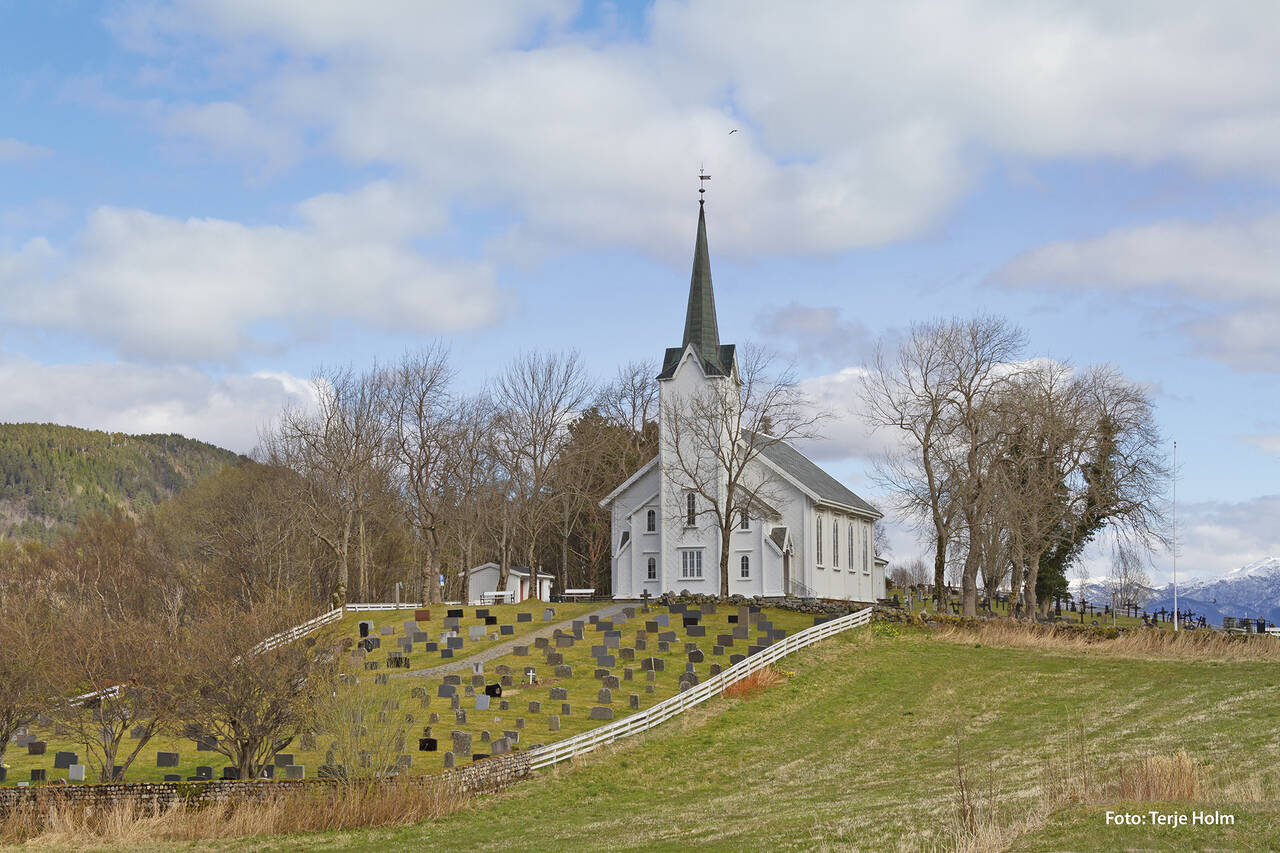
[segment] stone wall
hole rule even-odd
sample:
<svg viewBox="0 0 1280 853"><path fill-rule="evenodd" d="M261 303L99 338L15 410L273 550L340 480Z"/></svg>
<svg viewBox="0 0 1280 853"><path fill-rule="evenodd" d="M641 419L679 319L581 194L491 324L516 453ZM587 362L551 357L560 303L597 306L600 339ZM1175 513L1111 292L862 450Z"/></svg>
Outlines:
<svg viewBox="0 0 1280 853"><path fill-rule="evenodd" d="M779 597L747 596L735 595L724 598L714 595L699 594L683 590L678 594L668 592L652 599L652 603L665 606L675 603L683 603L695 606L711 603L730 606L753 605L827 616L841 616L858 611L874 603L868 602L857 602L840 599L802 598L793 596Z"/></svg>
<svg viewBox="0 0 1280 853"><path fill-rule="evenodd" d="M321 788L335 788L343 783L332 779L308 780L217 780L198 782L113 783L91 784L53 784L0 788L0 814L21 806L41 806L54 802L80 806L104 807L129 801L146 809L163 809L179 801L198 806L235 800L254 800L293 790L315 790ZM410 782L421 783L443 781L461 791L483 793L498 791L530 774L530 760L527 753L517 752L490 758L436 775L407 777Z"/></svg>

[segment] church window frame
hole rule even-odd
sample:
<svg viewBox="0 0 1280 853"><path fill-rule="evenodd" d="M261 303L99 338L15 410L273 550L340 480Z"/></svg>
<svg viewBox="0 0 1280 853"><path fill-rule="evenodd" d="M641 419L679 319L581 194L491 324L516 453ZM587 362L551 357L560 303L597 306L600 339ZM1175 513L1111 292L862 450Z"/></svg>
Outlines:
<svg viewBox="0 0 1280 853"><path fill-rule="evenodd" d="M651 556L647 560L647 575L646 580L652 581L657 580L656 558Z"/></svg>
<svg viewBox="0 0 1280 853"><path fill-rule="evenodd" d="M849 556L849 566L851 570L854 565L854 556L857 552L857 548L855 542L856 530L857 524L851 521L847 526L847 548Z"/></svg>
<svg viewBox="0 0 1280 853"><path fill-rule="evenodd" d="M872 548L873 536L867 535L870 529L868 525L863 525L863 531L864 545L862 549L862 569L864 574L870 574L871 570L870 565L870 555Z"/></svg>
<svg viewBox="0 0 1280 853"><path fill-rule="evenodd" d="M656 513L654 509L649 509L646 514L646 532L652 533L656 531Z"/></svg>
<svg viewBox="0 0 1280 853"><path fill-rule="evenodd" d="M746 509L742 509L740 512L740 516L738 529L742 531L749 531L750 527L750 522L748 513Z"/></svg>
<svg viewBox="0 0 1280 853"><path fill-rule="evenodd" d="M691 491L686 494L686 512L685 527L695 527L697 515L696 506L696 495Z"/></svg>
<svg viewBox="0 0 1280 853"><path fill-rule="evenodd" d="M823 538L822 514L816 515L816 538L815 561L817 566L821 567L823 563L823 552L822 548Z"/></svg>
<svg viewBox="0 0 1280 853"><path fill-rule="evenodd" d="M692 548L690 549L681 549L681 580L699 580L703 578L703 548Z"/></svg>
<svg viewBox="0 0 1280 853"><path fill-rule="evenodd" d="M742 555L740 559L740 579L750 579L750 559L749 555Z"/></svg>
<svg viewBox="0 0 1280 853"><path fill-rule="evenodd" d="M837 518L833 518L832 523L832 564L833 568L838 568L840 564L839 559L839 546L840 542L839 535L839 522Z"/></svg>

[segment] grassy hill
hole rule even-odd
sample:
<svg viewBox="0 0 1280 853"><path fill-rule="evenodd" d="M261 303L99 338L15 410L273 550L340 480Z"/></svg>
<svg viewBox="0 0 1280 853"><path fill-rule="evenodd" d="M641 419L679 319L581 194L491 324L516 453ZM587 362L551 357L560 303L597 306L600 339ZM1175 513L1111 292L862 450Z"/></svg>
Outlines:
<svg viewBox="0 0 1280 853"><path fill-rule="evenodd" d="M138 514L170 497L193 482L240 458L236 454L209 444L175 435L130 435L89 430L50 424L0 424L0 536L21 539L53 540L59 530L94 511L106 511L117 506Z"/></svg>
<svg viewBox="0 0 1280 853"><path fill-rule="evenodd" d="M962 773L976 798L981 833L963 849L1069 850L1252 850L1280 848L1280 688L1280 671L1272 660L1194 660L946 640L914 629L879 626L842 635L787 659L795 674L784 683L751 698L716 701L647 735L547 773L441 820L407 828L202 844L200 849L343 850L900 850L956 849L957 780ZM1201 782L1196 802L1129 804L1130 812L1215 810L1235 816L1235 826L1167 828L1106 826L1103 812L1125 806L1117 786L1144 757L1173 755L1185 749Z"/></svg>

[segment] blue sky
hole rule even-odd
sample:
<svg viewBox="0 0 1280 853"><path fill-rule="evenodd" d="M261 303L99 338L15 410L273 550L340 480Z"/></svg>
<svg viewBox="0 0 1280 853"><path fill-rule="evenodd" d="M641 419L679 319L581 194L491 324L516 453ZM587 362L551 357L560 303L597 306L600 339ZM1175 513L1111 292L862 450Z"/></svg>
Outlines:
<svg viewBox="0 0 1280 853"><path fill-rule="evenodd" d="M305 380L320 364L367 364L439 336L451 344L464 384L477 388L522 348L577 347L604 380L623 362L655 358L680 335L695 221L698 167L709 171L708 228L723 339L763 341L794 358L809 388L838 411L818 452L831 470L874 499L866 471L878 441L861 423L850 388L873 340L932 317L997 312L1027 329L1030 354L1086 365L1107 362L1154 389L1164 432L1179 441L1182 567L1210 575L1280 552L1280 204L1279 20L1273 4L1085 3L616 3L222 2L0 3L0 420L48 420L116 430L173 430L243 450L285 401L306 399ZM894 556L909 557L918 546L897 528Z"/></svg>

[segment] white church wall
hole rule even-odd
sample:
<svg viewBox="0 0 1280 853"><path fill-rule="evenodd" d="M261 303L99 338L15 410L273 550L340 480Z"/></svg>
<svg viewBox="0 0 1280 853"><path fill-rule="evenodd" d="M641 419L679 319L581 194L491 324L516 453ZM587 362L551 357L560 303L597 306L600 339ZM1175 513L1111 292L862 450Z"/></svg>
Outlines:
<svg viewBox="0 0 1280 853"><path fill-rule="evenodd" d="M647 508L658 509L655 496L658 490L659 472L656 464L614 499L611 516L613 559L613 596L621 598L639 597L642 589L637 572L645 570L639 556L656 537L645 532ZM625 549L621 549L621 538L624 530L632 541Z"/></svg>

